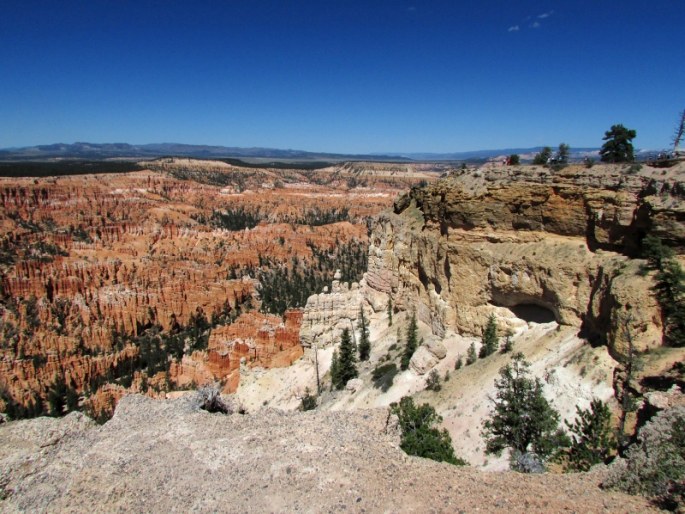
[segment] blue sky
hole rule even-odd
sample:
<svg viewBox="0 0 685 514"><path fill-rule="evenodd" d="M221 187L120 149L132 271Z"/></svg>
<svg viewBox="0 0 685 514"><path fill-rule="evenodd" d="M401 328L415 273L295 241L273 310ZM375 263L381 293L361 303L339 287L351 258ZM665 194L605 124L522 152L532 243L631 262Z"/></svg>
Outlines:
<svg viewBox="0 0 685 514"><path fill-rule="evenodd" d="M143 143L162 142L270 147L333 152L444 152L543 145L600 146L604 131L617 122L637 130L636 147L653 149L668 147L679 112L685 109L685 0L476 1L236 0L213 1L79 0L46 1L6 0L0 9L0 147L82 141Z"/></svg>

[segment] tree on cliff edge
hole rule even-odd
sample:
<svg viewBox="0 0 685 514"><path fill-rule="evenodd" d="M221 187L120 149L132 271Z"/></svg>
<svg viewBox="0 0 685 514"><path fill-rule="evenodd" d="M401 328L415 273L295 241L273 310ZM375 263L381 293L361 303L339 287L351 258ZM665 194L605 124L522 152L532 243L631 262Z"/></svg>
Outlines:
<svg viewBox="0 0 685 514"><path fill-rule="evenodd" d="M632 141L636 136L636 131L628 129L621 124L611 126L610 131L606 131L603 139L605 142L599 152L601 157L602 162L615 163L630 162L634 161L634 151Z"/></svg>

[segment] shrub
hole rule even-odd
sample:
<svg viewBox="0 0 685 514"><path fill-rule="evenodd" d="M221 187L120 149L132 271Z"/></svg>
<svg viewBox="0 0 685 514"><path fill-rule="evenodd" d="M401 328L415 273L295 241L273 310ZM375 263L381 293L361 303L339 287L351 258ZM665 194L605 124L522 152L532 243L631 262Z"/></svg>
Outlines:
<svg viewBox="0 0 685 514"><path fill-rule="evenodd" d="M394 378L399 371L395 363L385 363L387 364L380 365L375 368L372 373L372 379L374 383L374 386L380 389L384 392L388 391L394 382Z"/></svg>
<svg viewBox="0 0 685 514"><path fill-rule="evenodd" d="M217 383L204 385L197 392L197 402L200 409L205 410L211 413L215 413L232 414L232 410L228 403L221 398L219 386Z"/></svg>
<svg viewBox="0 0 685 514"><path fill-rule="evenodd" d="M442 387L441 382L440 376L437 370L433 369L427 377L426 382L426 389L433 391L440 391Z"/></svg>
<svg viewBox="0 0 685 514"><path fill-rule="evenodd" d="M445 429L440 430L434 426L442 422L442 417L438 415L433 407L427 404L416 406L411 397L404 396L399 403L390 404L390 412L397 415L401 433L401 442L400 447L408 454L457 465L466 465L465 461L455 456L450 435Z"/></svg>
<svg viewBox="0 0 685 514"><path fill-rule="evenodd" d="M458 355L457 360L456 360L454 369L457 370L461 369L463 365L463 360L461 355L462 354Z"/></svg>
<svg viewBox="0 0 685 514"><path fill-rule="evenodd" d="M316 409L317 405L317 396L310 394L309 388L306 388L304 396L301 398L300 411L307 411Z"/></svg>
<svg viewBox="0 0 685 514"><path fill-rule="evenodd" d="M661 412L640 430L637 442L629 448L625 459L618 460L610 469L609 475L603 484L604 487L618 489L633 494L638 494L654 498L663 506L674 509L685 507L685 489L683 485L685 478L685 407L681 406Z"/></svg>
<svg viewBox="0 0 685 514"><path fill-rule="evenodd" d="M552 155L552 149L546 145L539 153L535 155L533 160L533 164L538 165L546 165L550 159Z"/></svg>

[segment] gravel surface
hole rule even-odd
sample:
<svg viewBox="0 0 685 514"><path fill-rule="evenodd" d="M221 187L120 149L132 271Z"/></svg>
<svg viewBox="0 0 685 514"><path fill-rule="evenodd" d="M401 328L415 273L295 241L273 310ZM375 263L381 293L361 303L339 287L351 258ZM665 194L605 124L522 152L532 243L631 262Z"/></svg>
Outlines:
<svg viewBox="0 0 685 514"><path fill-rule="evenodd" d="M398 433L386 430L387 410L344 412L283 412L266 409L250 415L211 414L198 409L191 397L156 402L141 396L127 396L120 402L113 419L101 427L76 412L62 419L43 418L0 425L0 511L5 512L132 512L501 512L648 512L654 509L643 499L601 490L597 485L601 478L598 474L559 475L551 474L533 476L514 473L489 473L407 456L398 448Z"/></svg>

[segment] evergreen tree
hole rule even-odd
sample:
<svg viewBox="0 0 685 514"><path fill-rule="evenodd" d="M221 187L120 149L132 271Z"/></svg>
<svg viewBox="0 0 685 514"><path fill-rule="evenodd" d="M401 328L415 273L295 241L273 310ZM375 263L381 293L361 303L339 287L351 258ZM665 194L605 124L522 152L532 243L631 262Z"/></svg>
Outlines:
<svg viewBox="0 0 685 514"><path fill-rule="evenodd" d="M495 381L496 396L493 400L494 409L491 415L483 424L482 435L486 442L486 453L500 455L505 448L510 448L514 457L524 456L532 450L541 459L548 457L556 448L560 441L559 424L559 415L549 404L543 395L542 384L539 379L529 378L529 363L524 360L523 354L518 353L513 356L512 363L507 365L500 370L500 378Z"/></svg>
<svg viewBox="0 0 685 514"><path fill-rule="evenodd" d="M571 432L571 444L568 455L569 462L568 468L575 471L587 471L594 465L606 461L616 446L616 442L611 423L611 413L607 404L598 399L593 399L589 410L576 407L577 416L574 423L565 422Z"/></svg>
<svg viewBox="0 0 685 514"><path fill-rule="evenodd" d="M476 356L478 355L476 349L475 342L472 342L467 351L466 364L467 366L472 364L476 362L478 357Z"/></svg>
<svg viewBox="0 0 685 514"><path fill-rule="evenodd" d="M360 305L360 310L358 324L358 328L360 331L360 338L358 347L359 349L359 361L365 361L369 359L370 351L370 342L369 335L368 322L365 317L363 307L364 306Z"/></svg>
<svg viewBox="0 0 685 514"><path fill-rule="evenodd" d="M495 319L494 314L491 314L488 319L486 326L483 332L482 343L479 353L479 358L484 358L496 352L498 347L497 325Z"/></svg>
<svg viewBox="0 0 685 514"><path fill-rule="evenodd" d="M656 283L655 288L657 298L662 310L665 342L670 346L679 347L685 346L685 273L678 262L672 259L662 261L662 266L655 276Z"/></svg>
<svg viewBox="0 0 685 514"><path fill-rule="evenodd" d="M634 161L634 151L632 141L636 136L636 131L628 129L621 124L617 124L612 126L610 130L605 132L604 140L605 142L600 150L600 155L603 162L615 163L628 162Z"/></svg>
<svg viewBox="0 0 685 514"><path fill-rule="evenodd" d="M457 465L466 465L465 461L455 456L450 435L444 428L441 432L436 426L443 420L429 404L415 405L411 397L405 396L400 400L399 404L395 403L391 404L391 413L397 415L402 434L400 446L405 453Z"/></svg>
<svg viewBox="0 0 685 514"><path fill-rule="evenodd" d="M455 363L455 368L453 369L457 370L461 369L463 365L463 360L461 354L459 354Z"/></svg>
<svg viewBox="0 0 685 514"><path fill-rule="evenodd" d="M393 311L392 298L390 297L389 296L387 305L388 323L388 327L392 326L393 320Z"/></svg>
<svg viewBox="0 0 685 514"><path fill-rule="evenodd" d="M508 353L512 351L513 347L512 335L511 331L507 331L505 338L500 350L500 353Z"/></svg>
<svg viewBox="0 0 685 514"><path fill-rule="evenodd" d="M416 314L415 310L412 314L409 325L407 329L407 339L405 349L402 356L401 363L401 369L404 370L408 369L411 358L418 347L418 327L416 318Z"/></svg>
<svg viewBox="0 0 685 514"><path fill-rule="evenodd" d="M533 164L538 165L546 165L550 159L552 155L552 150L549 146L545 146L539 153L535 155L533 160Z"/></svg>
<svg viewBox="0 0 685 514"><path fill-rule="evenodd" d="M345 328L342 333L337 362L335 378L332 372L333 386L339 390L344 388L348 381L358 376L356 365L356 348L351 338L349 329Z"/></svg>
<svg viewBox="0 0 685 514"><path fill-rule="evenodd" d="M338 388L337 385L340 381L340 375L339 368L340 370L339 361L339 357L337 349L333 353L331 363L330 371L332 388Z"/></svg>

